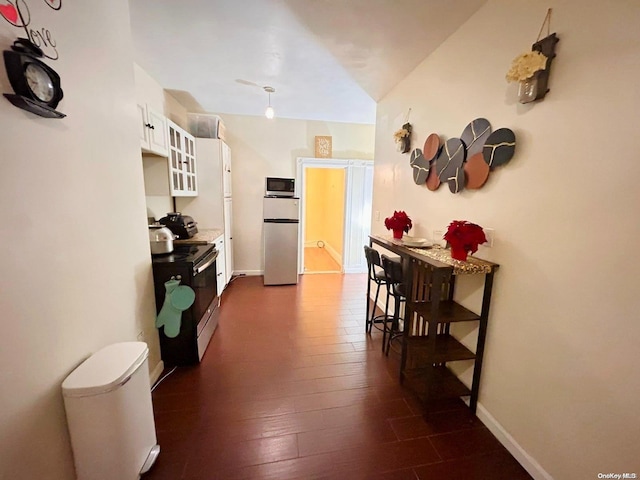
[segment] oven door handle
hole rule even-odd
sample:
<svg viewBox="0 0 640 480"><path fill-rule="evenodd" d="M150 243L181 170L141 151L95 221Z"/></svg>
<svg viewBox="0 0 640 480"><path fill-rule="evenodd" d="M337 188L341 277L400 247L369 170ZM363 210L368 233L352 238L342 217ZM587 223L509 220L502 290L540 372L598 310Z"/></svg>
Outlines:
<svg viewBox="0 0 640 480"><path fill-rule="evenodd" d="M217 250L216 252L212 257L212 258L202 265L200 266L196 269L194 269L194 275L200 274L203 271L214 263L217 258L218 254Z"/></svg>

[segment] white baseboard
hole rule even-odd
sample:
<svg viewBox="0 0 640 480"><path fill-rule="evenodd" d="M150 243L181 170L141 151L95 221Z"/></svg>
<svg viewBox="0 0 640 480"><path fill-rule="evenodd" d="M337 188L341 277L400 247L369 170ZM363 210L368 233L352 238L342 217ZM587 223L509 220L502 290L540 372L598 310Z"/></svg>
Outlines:
<svg viewBox="0 0 640 480"><path fill-rule="evenodd" d="M347 274L362 273L367 273L367 271L366 266L364 267L343 267L343 273Z"/></svg>
<svg viewBox="0 0 640 480"><path fill-rule="evenodd" d="M150 374L150 381L152 387L160 377L161 374L164 369L164 364L162 360L160 360L156 366L153 369Z"/></svg>
<svg viewBox="0 0 640 480"><path fill-rule="evenodd" d="M513 456L528 473L536 480L554 480L552 476L547 472L543 468L535 459L528 454L504 428L487 410L482 404L478 403L476 415L498 440ZM465 398L465 403L469 404L469 399Z"/></svg>
<svg viewBox="0 0 640 480"><path fill-rule="evenodd" d="M330 244L326 243L325 244L325 248L331 257L342 267L342 255L339 254Z"/></svg>

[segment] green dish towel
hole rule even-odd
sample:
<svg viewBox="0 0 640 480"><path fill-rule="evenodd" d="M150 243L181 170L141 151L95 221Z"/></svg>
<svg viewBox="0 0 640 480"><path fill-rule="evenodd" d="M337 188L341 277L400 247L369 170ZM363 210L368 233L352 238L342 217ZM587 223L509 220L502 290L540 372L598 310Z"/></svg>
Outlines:
<svg viewBox="0 0 640 480"><path fill-rule="evenodd" d="M181 314L193 304L195 299L195 292L188 286L180 286L180 280L172 279L165 283L165 298L161 310L157 316L155 324L157 329L164 326L164 334L170 338L174 338L179 334L181 325Z"/></svg>

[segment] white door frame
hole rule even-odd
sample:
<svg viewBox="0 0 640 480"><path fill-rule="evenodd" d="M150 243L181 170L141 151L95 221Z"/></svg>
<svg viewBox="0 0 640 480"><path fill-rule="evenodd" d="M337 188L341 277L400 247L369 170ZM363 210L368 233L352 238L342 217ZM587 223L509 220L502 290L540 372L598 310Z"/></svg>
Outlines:
<svg viewBox="0 0 640 480"><path fill-rule="evenodd" d="M343 229L343 242L342 249L343 255L342 270L346 273L359 273L366 272L366 264L355 265L351 264L345 265L345 257L352 258L354 253L349 254L351 250L363 248L360 243L365 240L360 238L354 239L350 232L350 226L360 224L352 220L362 218L364 208L371 205L371 200L354 202L353 190L356 168L369 167L372 177L373 160L316 158L306 157L297 157L297 163L295 195L300 198L300 210L298 270L300 274L304 274L304 236L306 221L304 190L307 168L340 168L345 169L345 205ZM367 195L371 198L372 183L364 180L364 189L369 189ZM370 211L368 216L370 220Z"/></svg>

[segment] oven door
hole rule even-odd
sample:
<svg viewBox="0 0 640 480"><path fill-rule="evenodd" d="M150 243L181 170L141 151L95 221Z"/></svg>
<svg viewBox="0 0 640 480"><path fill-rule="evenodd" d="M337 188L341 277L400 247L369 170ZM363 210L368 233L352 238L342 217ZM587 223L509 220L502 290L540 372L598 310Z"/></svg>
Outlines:
<svg viewBox="0 0 640 480"><path fill-rule="evenodd" d="M218 250L213 250L210 254L197 264L194 267L191 286L196 294L196 298L192 307L193 318L197 321L196 334L197 349L199 361L201 360L213 334L217 326L218 320L218 308L216 260L218 255Z"/></svg>
<svg viewBox="0 0 640 480"><path fill-rule="evenodd" d="M197 335L199 336L204 328L207 320L211 315L216 305L211 305L217 296L217 283L216 260L218 255L218 251L214 250L198 263L194 265L191 286L195 293L195 300L192 306L193 319L197 322Z"/></svg>

